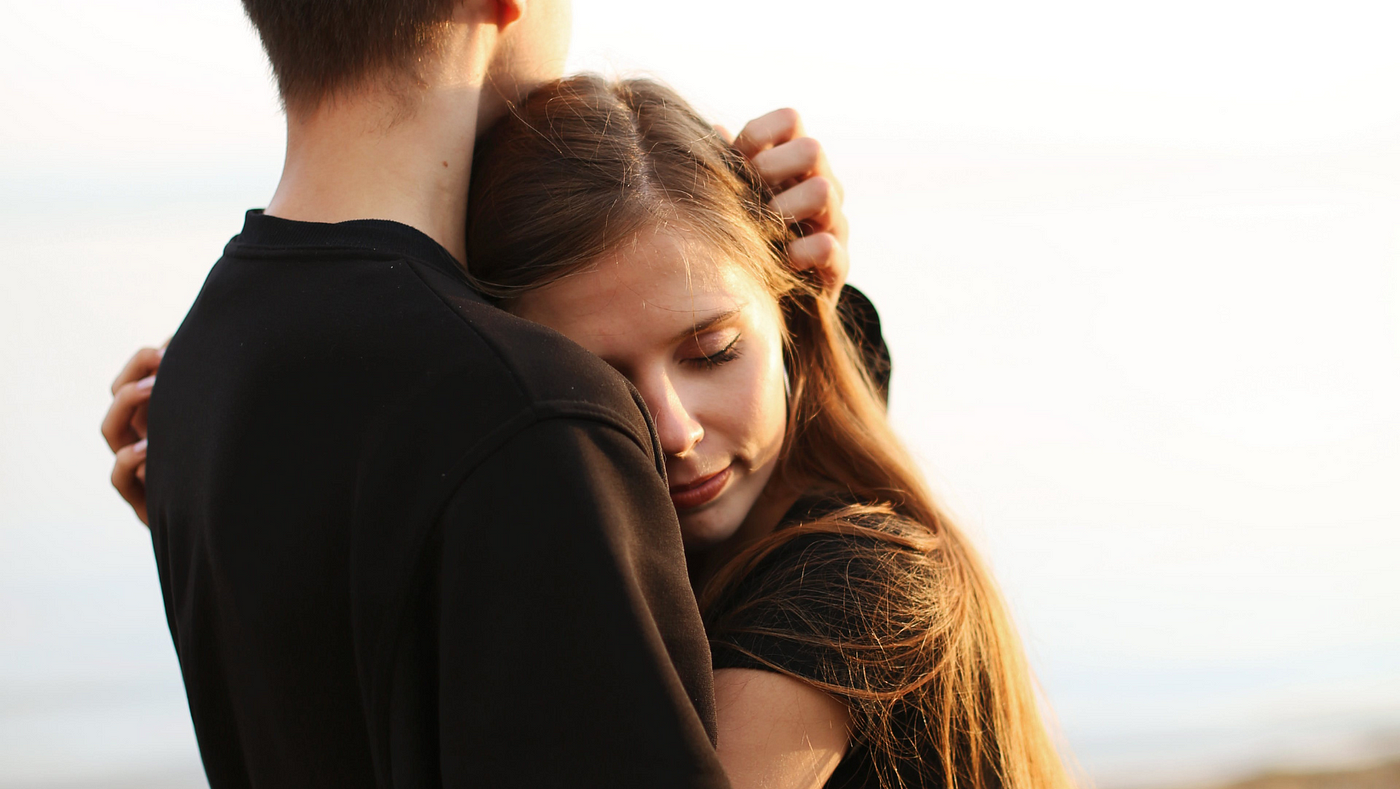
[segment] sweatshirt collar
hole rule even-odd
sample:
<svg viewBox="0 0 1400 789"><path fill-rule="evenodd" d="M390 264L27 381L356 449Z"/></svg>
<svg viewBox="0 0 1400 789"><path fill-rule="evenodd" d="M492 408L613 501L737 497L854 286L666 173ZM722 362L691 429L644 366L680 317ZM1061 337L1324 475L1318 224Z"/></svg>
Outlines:
<svg viewBox="0 0 1400 789"><path fill-rule="evenodd" d="M236 239L236 243L261 246L368 249L378 253L412 259L432 266L451 276L466 281L460 264L446 249L420 230L395 221L378 219L362 219L333 223L306 222L286 219L265 214L262 209L253 209L246 212L243 230Z"/></svg>

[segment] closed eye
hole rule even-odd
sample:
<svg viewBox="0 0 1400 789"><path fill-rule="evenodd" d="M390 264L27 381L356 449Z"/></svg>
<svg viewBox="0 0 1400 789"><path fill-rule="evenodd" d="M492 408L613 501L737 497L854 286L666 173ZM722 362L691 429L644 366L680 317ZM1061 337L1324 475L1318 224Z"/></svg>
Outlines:
<svg viewBox="0 0 1400 789"><path fill-rule="evenodd" d="M742 335L737 334L726 346L715 352L684 360L703 369L712 369L738 358L740 354L738 343Z"/></svg>

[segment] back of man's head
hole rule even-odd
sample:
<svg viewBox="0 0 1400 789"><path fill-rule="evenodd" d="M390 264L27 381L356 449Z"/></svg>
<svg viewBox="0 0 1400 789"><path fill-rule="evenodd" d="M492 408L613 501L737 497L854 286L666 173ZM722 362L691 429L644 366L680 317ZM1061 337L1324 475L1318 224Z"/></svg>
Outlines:
<svg viewBox="0 0 1400 789"><path fill-rule="evenodd" d="M284 104L289 108L313 107L337 92L347 90L382 73L405 73L409 75L436 49L460 0L243 0L244 8L260 36L272 66Z"/></svg>

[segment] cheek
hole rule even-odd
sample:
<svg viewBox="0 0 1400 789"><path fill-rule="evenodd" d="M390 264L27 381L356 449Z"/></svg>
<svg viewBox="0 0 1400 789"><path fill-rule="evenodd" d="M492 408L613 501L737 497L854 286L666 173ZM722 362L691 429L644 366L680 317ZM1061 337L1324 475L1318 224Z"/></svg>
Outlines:
<svg viewBox="0 0 1400 789"><path fill-rule="evenodd" d="M766 394L764 410L764 424L766 428L767 444L773 454L777 454L785 438L787 425L788 405L782 353L780 347L774 354L767 372Z"/></svg>
<svg viewBox="0 0 1400 789"><path fill-rule="evenodd" d="M788 404L784 367L784 356L778 326L778 317L774 315L773 324L769 328L761 356L762 368L756 375L761 378L760 389L760 413L758 422L761 426L765 444L775 454L786 435Z"/></svg>
<svg viewBox="0 0 1400 789"><path fill-rule="evenodd" d="M785 435L787 406L783 380L781 351L775 354L765 348L762 352L746 354L734 362L721 387L716 385L708 420L701 420L707 435L721 439L728 445L723 449L741 454L754 466L766 464L777 454Z"/></svg>

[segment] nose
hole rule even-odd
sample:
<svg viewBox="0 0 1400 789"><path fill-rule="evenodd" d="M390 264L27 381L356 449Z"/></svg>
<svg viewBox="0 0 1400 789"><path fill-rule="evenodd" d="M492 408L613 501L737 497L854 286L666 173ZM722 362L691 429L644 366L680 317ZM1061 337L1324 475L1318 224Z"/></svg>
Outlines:
<svg viewBox="0 0 1400 789"><path fill-rule="evenodd" d="M703 426L692 416L681 395L676 389L668 376L661 376L653 385L642 391L643 397L653 417L663 452L669 456L683 458L700 442L704 434Z"/></svg>

